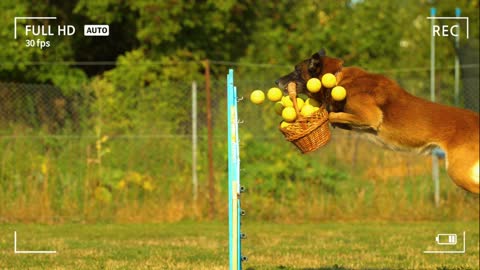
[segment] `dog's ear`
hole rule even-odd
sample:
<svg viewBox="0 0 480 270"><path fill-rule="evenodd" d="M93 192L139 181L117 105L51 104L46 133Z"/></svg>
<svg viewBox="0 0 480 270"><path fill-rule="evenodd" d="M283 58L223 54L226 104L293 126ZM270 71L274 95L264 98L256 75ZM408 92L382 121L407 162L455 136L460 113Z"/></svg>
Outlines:
<svg viewBox="0 0 480 270"><path fill-rule="evenodd" d="M322 60L323 59L321 58L326 56L326 52L324 48L323 48L318 52L316 53L311 56L308 68L310 70L314 70L320 65L321 65Z"/></svg>
<svg viewBox="0 0 480 270"><path fill-rule="evenodd" d="M322 57L326 56L326 52L324 48L321 49L321 50L316 53L314 53L311 57L311 58L316 59L320 59Z"/></svg>
<svg viewBox="0 0 480 270"><path fill-rule="evenodd" d="M308 69L311 70L315 70L317 67L321 62L321 58L325 56L325 49L322 48L320 51L312 55L309 62Z"/></svg>
<svg viewBox="0 0 480 270"><path fill-rule="evenodd" d="M321 57L326 56L326 53L325 48L322 48L317 54Z"/></svg>

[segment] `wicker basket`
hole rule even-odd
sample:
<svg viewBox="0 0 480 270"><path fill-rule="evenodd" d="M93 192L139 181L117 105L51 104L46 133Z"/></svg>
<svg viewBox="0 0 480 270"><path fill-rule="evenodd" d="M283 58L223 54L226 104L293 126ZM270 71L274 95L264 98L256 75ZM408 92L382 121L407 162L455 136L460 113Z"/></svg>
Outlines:
<svg viewBox="0 0 480 270"><path fill-rule="evenodd" d="M288 141L292 142L302 153L308 153L314 151L328 143L330 139L331 135L328 123L328 113L325 108L321 108L310 116L306 117L300 117L294 122L284 128L280 127L280 130Z"/></svg>

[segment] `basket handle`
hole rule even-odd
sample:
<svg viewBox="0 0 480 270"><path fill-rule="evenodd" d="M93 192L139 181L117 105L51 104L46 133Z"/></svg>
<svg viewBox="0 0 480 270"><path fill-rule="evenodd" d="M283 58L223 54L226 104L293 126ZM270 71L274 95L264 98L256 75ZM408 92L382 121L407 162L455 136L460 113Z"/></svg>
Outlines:
<svg viewBox="0 0 480 270"><path fill-rule="evenodd" d="M296 96L296 84L295 82L291 82L287 84L287 89L290 99L291 99L295 110L297 114L297 116L300 116L300 112L298 106Z"/></svg>

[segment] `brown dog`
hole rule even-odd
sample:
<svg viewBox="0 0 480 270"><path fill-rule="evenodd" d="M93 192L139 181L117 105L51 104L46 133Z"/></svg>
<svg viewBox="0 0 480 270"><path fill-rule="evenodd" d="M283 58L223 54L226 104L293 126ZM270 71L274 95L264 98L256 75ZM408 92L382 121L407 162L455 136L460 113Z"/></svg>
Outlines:
<svg viewBox="0 0 480 270"><path fill-rule="evenodd" d="M307 92L311 97L324 104L329 112L330 123L335 126L368 134L377 142L393 150L411 150L421 153L427 153L437 146L443 149L446 153L446 160L447 171L449 175L457 185L473 193L479 193L479 128L480 122L479 115L471 111L434 103L414 96L408 93L392 80L382 75L370 73L357 67L343 67L343 61L336 58L326 57L324 49L296 65L293 72L277 80L276 84L283 90L289 82L296 82L298 92ZM331 89L322 88L318 93L313 94L306 91L306 82L313 77L320 78L326 73L334 73L337 79L337 85L343 86L347 91L347 97L342 101L334 101L330 96Z"/></svg>

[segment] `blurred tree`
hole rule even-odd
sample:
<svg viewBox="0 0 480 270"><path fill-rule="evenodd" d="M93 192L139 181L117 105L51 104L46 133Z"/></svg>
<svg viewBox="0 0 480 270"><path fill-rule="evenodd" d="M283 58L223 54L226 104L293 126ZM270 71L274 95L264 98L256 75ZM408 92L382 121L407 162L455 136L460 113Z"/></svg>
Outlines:
<svg viewBox="0 0 480 270"><path fill-rule="evenodd" d="M82 25L92 23L89 18L74 11L78 1L65 1L51 0L49 1L38 1L33 4L29 1L1 1L0 8L7 19L5 25L0 30L0 35L5 41L3 49L0 53L0 80L9 81L21 81L33 83L51 83L59 86L66 96L80 90L81 86L87 83L87 76L98 74L109 68L113 68L115 66L101 66L97 65L87 66L70 65L64 62L89 61L113 61L121 54L132 49L136 44L136 39L128 37L134 30L134 24L128 20L132 17L126 16L124 20L112 25L111 37L102 39L93 37L86 37L78 33L83 31ZM76 27L76 35L70 37L56 36L42 37L38 38L50 41L50 47L42 49L25 47L25 38L13 39L14 20L15 16L57 16L56 24L70 24ZM26 20L18 20L17 25L18 36L24 37L24 25L32 21ZM43 25L49 25L51 21L45 20ZM104 23L103 19L94 23Z"/></svg>
<svg viewBox="0 0 480 270"><path fill-rule="evenodd" d="M454 16L455 7L461 7L465 15L472 17L470 37L478 39L478 1L469 0L457 1L418 1L414 0L394 1L371 0L367 1L327 1L317 2L305 0L283 1L279 3L266 2L258 3L253 7L256 21L252 37L244 56L241 60L245 63L267 63L281 66L270 70L263 67L245 67L249 77L259 77L271 79L279 76L279 70L291 71L291 65L296 63L322 48L326 48L327 54L343 58L348 66L356 65L372 70L385 72L394 69L422 69L428 69L430 58L430 21L426 19L432 6L438 6L440 16ZM444 67L453 63L454 51L450 39L437 39L437 47L436 54L438 67ZM416 75L427 80L428 73L424 72ZM407 74L412 78L412 73Z"/></svg>
<svg viewBox="0 0 480 270"><path fill-rule="evenodd" d="M115 61L119 56L135 50L141 51L144 58L131 65L139 65L145 58L164 66L158 73L158 80L181 79L188 81L201 75L203 71L201 59L210 59L244 63L237 73L252 80L272 80L284 72L291 70L291 65L308 56L321 48L326 48L328 54L344 58L346 65L358 65L371 70L388 70L402 68L428 68L430 31L428 17L430 6L438 6L439 15L453 13L456 6L461 7L465 15L471 16L471 38L478 38L478 1L471 0L451 1L383 1L379 0L359 1L346 0L317 2L306 0L273 2L269 1L237 0L215 1L174 0L156 1L152 0L124 1L109 0L99 1L78 0L74 1L49 0L33 3L25 1L1 1L0 7L7 18L22 15L55 15L60 22L80 26L87 23L110 24L111 37L105 38L84 37L78 34L71 38L59 37L49 37L53 47L43 50L25 48L21 40L13 40L10 35L14 20L7 20L5 27L0 30L0 36L4 38L4 50L0 51L0 79L36 82L50 82L67 89L86 81L88 77L100 74L109 69L115 69L114 65L74 66L24 65L29 62L86 61ZM438 66L451 65L454 52L449 39L439 40L437 48ZM223 78L227 67L223 65L213 65L211 76ZM247 65L251 63L273 65L269 66ZM418 75L427 78L426 72Z"/></svg>

